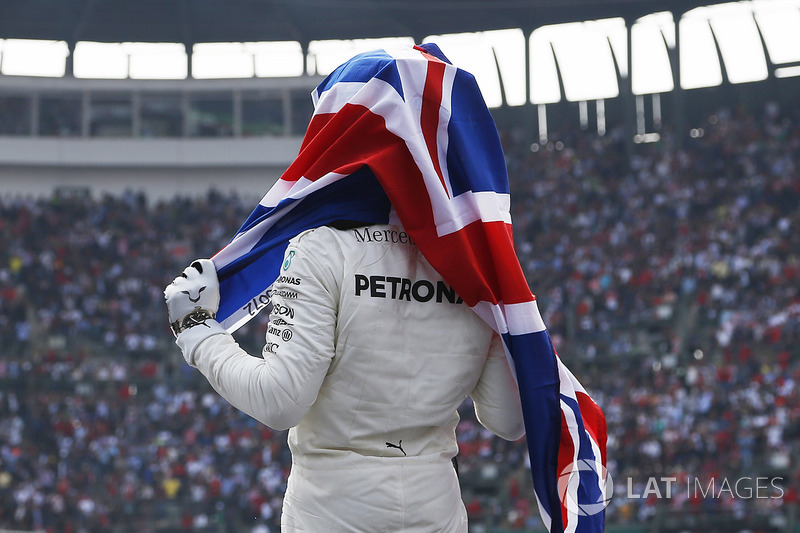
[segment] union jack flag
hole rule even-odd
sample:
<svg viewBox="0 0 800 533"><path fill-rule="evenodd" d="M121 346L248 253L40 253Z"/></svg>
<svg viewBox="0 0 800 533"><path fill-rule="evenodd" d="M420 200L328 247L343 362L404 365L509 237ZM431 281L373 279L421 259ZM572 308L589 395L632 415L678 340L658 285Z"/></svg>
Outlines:
<svg viewBox="0 0 800 533"><path fill-rule="evenodd" d="M389 51L379 50L358 55L335 70L312 93L315 110L297 158L264 197L229 244L212 258L219 272L221 297L218 319L229 332L239 328L269 303L269 288L278 275L288 240L305 230L340 220L374 223L400 222L432 265L480 317L501 334L520 389L534 489L541 516L550 532L595 532L604 529L606 433L604 414L557 356L513 247L508 176L496 127L472 75L450 64L436 45L430 44Z"/></svg>

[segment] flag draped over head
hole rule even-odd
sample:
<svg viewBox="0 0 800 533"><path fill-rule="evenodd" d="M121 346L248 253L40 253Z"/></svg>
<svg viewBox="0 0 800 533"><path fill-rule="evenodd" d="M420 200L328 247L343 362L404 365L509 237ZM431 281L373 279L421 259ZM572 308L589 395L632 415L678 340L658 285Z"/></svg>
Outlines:
<svg viewBox="0 0 800 533"><path fill-rule="evenodd" d="M513 247L508 176L496 127L472 75L450 64L435 44L390 51L379 50L358 55L335 70L312 93L315 109L297 158L263 198L230 243L212 258L219 273L221 298L218 320L232 332L269 304L269 288L277 277L289 239L305 230L341 220L369 223L400 222L431 264L477 314L502 335L520 390L535 494L543 521L551 532L586 532L603 530L605 496L605 421L602 412L556 355Z"/></svg>

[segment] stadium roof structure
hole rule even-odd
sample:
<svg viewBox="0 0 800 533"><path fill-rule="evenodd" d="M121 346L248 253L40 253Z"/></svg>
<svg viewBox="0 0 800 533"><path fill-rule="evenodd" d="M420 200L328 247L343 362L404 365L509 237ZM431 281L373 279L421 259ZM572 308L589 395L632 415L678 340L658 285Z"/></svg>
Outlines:
<svg viewBox="0 0 800 533"><path fill-rule="evenodd" d="M188 44L210 42L299 41L304 47L312 40L347 39L410 36L419 42L428 35L482 31L511 28L530 30L549 24L623 16L628 22L650 13L665 11L681 14L695 7L719 3L724 0L364 0L6 0L0 0L0 39L27 39L60 40L73 44L79 41L110 42L174 42Z"/></svg>

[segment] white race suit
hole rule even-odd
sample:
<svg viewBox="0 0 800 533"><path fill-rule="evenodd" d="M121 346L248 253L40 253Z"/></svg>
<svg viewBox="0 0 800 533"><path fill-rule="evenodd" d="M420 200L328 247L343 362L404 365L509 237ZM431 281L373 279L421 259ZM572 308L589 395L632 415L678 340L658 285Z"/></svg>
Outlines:
<svg viewBox="0 0 800 533"><path fill-rule="evenodd" d="M524 434L518 391L499 337L462 301L426 260L401 226L374 225L343 229L320 227L303 233L291 241L271 294L273 304L262 359L250 356L214 321L211 328L195 326L180 334L177 341L189 363L197 367L219 393L234 406L274 429L289 429L288 439L293 461L282 511L283 532L467 532L467 519L452 458L457 454L457 408L470 395L479 421L498 436L514 441Z"/></svg>

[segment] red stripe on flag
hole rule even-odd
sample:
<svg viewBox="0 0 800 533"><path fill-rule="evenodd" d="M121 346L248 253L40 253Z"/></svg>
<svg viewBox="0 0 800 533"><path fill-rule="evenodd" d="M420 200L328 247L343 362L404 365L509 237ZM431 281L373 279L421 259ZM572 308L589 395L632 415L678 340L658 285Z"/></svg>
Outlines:
<svg viewBox="0 0 800 533"><path fill-rule="evenodd" d="M560 446L558 451L557 470L558 480L562 475L569 476L570 472L563 473L573 462L575 455L575 443L570 432L563 409L562 407L561 414L561 433ZM562 526L564 530L567 528L569 513L565 503L568 497L566 493L562 494L558 493L561 501Z"/></svg>
<svg viewBox="0 0 800 533"><path fill-rule="evenodd" d="M473 306L480 301L509 304L528 302L534 299L523 274L509 236L509 225L501 221L487 222L476 221L466 226L457 232L439 237L433 228L423 239L412 236L419 243L427 240L436 241L428 247L419 246L423 249L431 251L426 256L434 267L456 290L469 306ZM452 261L457 257L459 261Z"/></svg>
<svg viewBox="0 0 800 533"><path fill-rule="evenodd" d="M365 107L346 103L337 113L313 115L299 154L280 178L291 181L304 177L312 182L331 172L349 175L364 165L369 158L389 149L400 141L399 137L386 130L384 119L372 113Z"/></svg>
<svg viewBox="0 0 800 533"><path fill-rule="evenodd" d="M576 396L585 428L590 435L593 441L598 444L600 451L603 465L607 465L606 456L607 430L605 417L600 407L588 394L576 390Z"/></svg>
<svg viewBox="0 0 800 533"><path fill-rule="evenodd" d="M449 199L450 195L444 179L439 158L438 141L438 131L440 123L440 112L442 100L443 81L446 65L442 62L429 60L427 64L427 72L423 95L420 120L421 129L430 157L443 188Z"/></svg>

